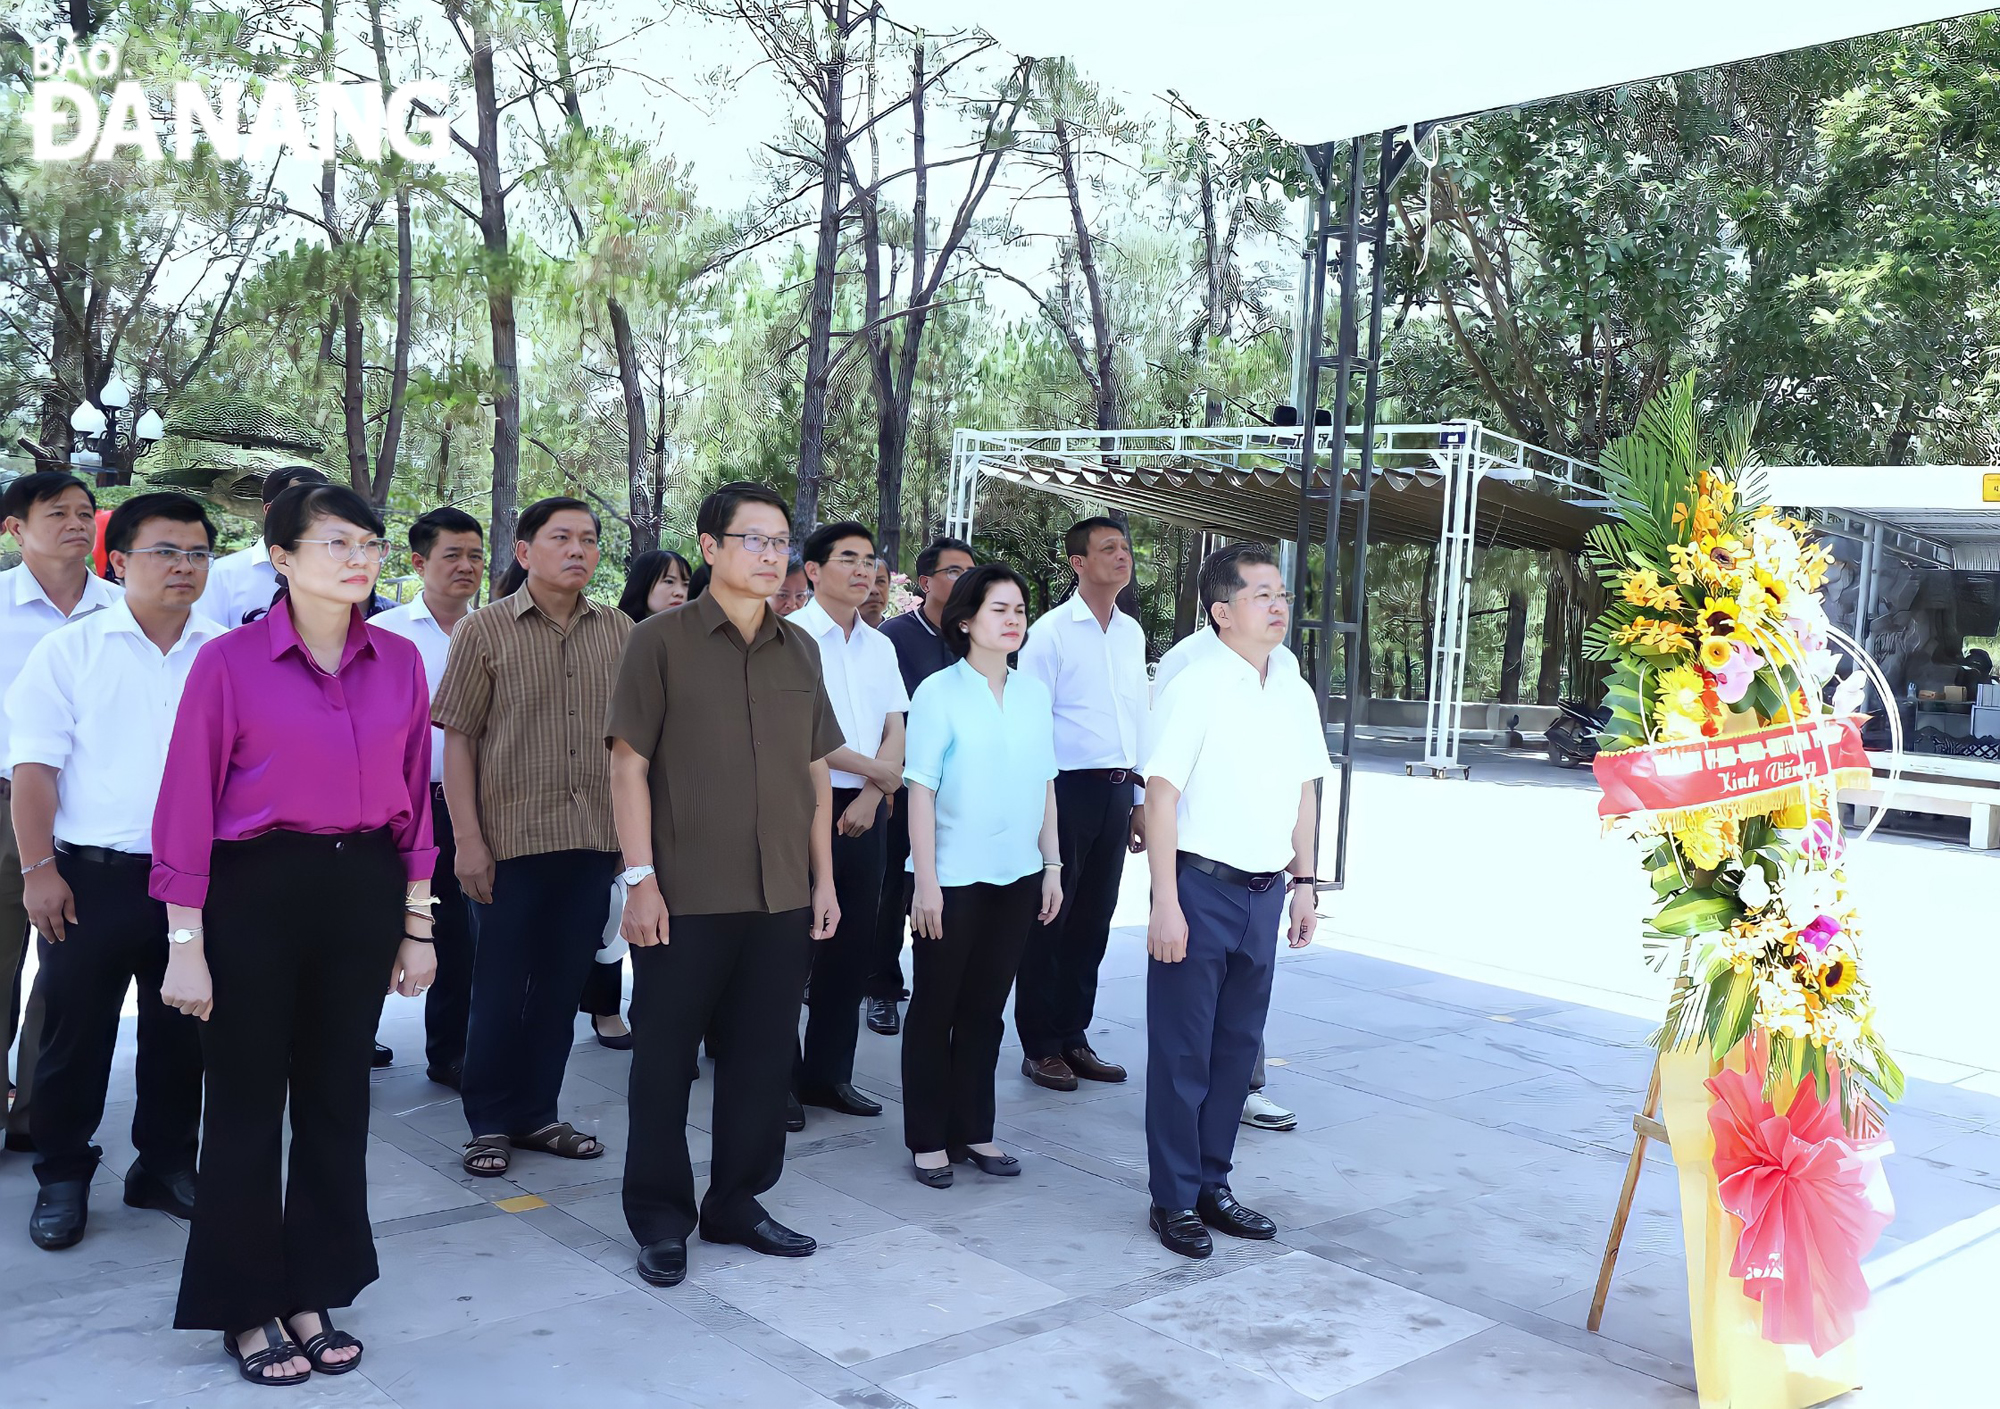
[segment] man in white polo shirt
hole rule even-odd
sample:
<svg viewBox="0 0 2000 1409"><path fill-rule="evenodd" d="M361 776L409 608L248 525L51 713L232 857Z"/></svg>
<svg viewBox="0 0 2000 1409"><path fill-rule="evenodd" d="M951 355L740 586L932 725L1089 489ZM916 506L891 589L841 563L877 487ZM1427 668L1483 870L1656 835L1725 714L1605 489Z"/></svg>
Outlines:
<svg viewBox="0 0 2000 1409"><path fill-rule="evenodd" d="M196 607L197 612L227 630L242 624L248 615L268 610L276 593L277 575L261 534L250 546L219 558L213 566L207 587ZM324 473L307 465L290 465L274 470L265 477L260 494L263 513L284 489L300 484L327 483Z"/></svg>
<svg viewBox="0 0 2000 1409"><path fill-rule="evenodd" d="M447 506L428 511L413 522L408 533L412 564L423 585L410 602L375 615L370 623L413 641L422 656L429 690L435 695L445 670L452 632L469 611L485 574L484 534L478 521L462 510ZM454 870L455 846L443 789L444 731L434 727L431 760L431 802L434 837L440 852L432 883L436 975L425 998L427 1073L431 1081L457 1090L460 1085L468 1021L472 963L470 919Z"/></svg>
<svg viewBox="0 0 2000 1409"><path fill-rule="evenodd" d="M108 608L122 596L122 589L88 571L95 538L95 498L82 479L62 471L42 471L15 478L0 498L0 525L21 549L22 563L0 574L0 693L12 685L36 642L65 623ZM21 1035L14 1104L6 1119L6 1148L20 1152L33 1151L27 1116L41 1025L41 1003L30 997L25 1025L20 1022L20 990L28 933L19 850L5 804L9 788L4 747L0 747L0 1002L5 1008L0 1055ZM8 720L0 713L0 745L4 745Z"/></svg>
<svg viewBox="0 0 2000 1409"><path fill-rule="evenodd" d="M853 1065L864 990L874 962L876 920L883 878L885 838L884 800L900 786L904 749L904 713L910 708L896 651L888 639L861 619L860 609L876 582L877 554L871 530L848 520L822 526L809 537L801 553L813 596L788 619L815 640L829 699L845 742L827 758L834 794L833 876L841 918L834 935L814 947L806 1028L794 1084L798 1102L857 1116L879 1116L882 1106L853 1085Z"/></svg>
<svg viewBox="0 0 2000 1409"><path fill-rule="evenodd" d="M153 816L182 689L199 648L221 630L190 611L207 579L214 531L198 500L176 493L151 493L130 498L110 515L105 536L111 564L128 582L122 601L48 634L36 645L6 695L12 818L21 845L27 909L40 936L38 984L44 1014L28 1114L40 1188L28 1231L38 1247L68 1248L84 1235L89 1184L98 1159L90 1141L103 1115L123 1000L136 978L138 1023L137 1098L130 1134L138 1156L126 1177L125 1202L192 1217L203 1070L199 1023L160 999L170 946L165 906L149 896Z"/></svg>
<svg viewBox="0 0 2000 1409"><path fill-rule="evenodd" d="M1316 928L1317 781L1331 774L1331 763L1312 692L1298 675L1272 669L1270 657L1289 623L1289 601L1270 551L1247 543L1210 555L1200 573L1201 604L1227 650L1187 667L1163 694L1145 769L1152 889L1147 986L1148 1057L1146 1118L1152 1227L1168 1250L1199 1259L1212 1253L1208 1229L1255 1240L1275 1237L1272 1220L1237 1203L1228 1185L1236 1133L1269 1004L1277 933L1290 894L1290 946L1305 947Z"/></svg>

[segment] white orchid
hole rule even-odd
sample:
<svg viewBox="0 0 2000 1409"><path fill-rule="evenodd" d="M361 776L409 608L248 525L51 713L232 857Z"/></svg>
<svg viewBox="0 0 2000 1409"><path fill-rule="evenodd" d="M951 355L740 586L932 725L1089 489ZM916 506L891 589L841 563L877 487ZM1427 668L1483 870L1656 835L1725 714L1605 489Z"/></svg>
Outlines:
<svg viewBox="0 0 2000 1409"><path fill-rule="evenodd" d="M1772 891L1761 865L1753 863L1747 867L1737 890L1737 897L1748 912L1756 912L1768 905L1772 898Z"/></svg>

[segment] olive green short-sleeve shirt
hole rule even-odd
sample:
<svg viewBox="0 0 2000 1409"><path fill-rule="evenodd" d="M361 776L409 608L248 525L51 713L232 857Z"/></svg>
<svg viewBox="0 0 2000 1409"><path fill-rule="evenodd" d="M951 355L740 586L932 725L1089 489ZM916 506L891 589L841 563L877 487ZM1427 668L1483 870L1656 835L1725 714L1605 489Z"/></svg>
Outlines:
<svg viewBox="0 0 2000 1409"><path fill-rule="evenodd" d="M804 632L767 610L754 639L747 644L713 598L705 594L687 605L654 615L633 629L614 688L606 727L607 743L620 738L649 761L654 864L670 915L785 911L808 907L811 899L809 840L815 802L810 766L844 743L824 686L816 644Z"/></svg>

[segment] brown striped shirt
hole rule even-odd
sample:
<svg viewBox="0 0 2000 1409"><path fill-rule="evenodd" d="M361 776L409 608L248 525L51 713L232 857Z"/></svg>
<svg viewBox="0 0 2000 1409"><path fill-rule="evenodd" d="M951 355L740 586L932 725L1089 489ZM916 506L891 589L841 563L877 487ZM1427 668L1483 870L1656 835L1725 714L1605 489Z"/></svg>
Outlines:
<svg viewBox="0 0 2000 1409"><path fill-rule="evenodd" d="M618 845L611 809L605 722L620 658L632 624L621 610L584 598L567 626L550 619L525 587L468 615L453 631L447 665L431 708L433 724L468 735L477 751L477 792L482 836L496 860L573 849L616 852Z"/></svg>

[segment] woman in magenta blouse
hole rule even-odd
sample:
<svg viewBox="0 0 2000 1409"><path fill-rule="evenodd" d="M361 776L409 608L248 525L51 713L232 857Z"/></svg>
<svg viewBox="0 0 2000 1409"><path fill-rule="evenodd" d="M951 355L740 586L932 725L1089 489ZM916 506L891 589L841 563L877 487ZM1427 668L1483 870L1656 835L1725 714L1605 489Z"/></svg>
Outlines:
<svg viewBox="0 0 2000 1409"><path fill-rule="evenodd" d="M434 974L428 889L436 855L431 832L429 690L416 646L363 620L386 549L382 517L348 487L315 483L286 490L270 506L264 537L287 585L267 615L210 641L193 663L176 720L154 822L151 894L167 904L171 943L163 1000L204 1021L205 1102L196 1205L174 1325L221 1331L244 1379L281 1385L356 1368L362 1344L330 1323L329 1308L345 1307L379 1275L368 1218L365 1159L373 1036L387 986L414 997ZM281 1194L282 1123L289 1095L292 1129L288 1185Z"/></svg>

